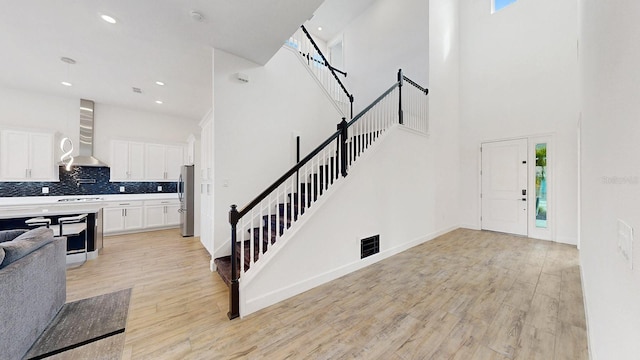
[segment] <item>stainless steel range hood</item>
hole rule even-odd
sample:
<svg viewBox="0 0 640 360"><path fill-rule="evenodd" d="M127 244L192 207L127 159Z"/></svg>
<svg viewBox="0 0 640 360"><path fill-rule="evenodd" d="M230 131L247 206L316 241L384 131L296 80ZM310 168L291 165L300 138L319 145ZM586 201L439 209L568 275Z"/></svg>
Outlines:
<svg viewBox="0 0 640 360"><path fill-rule="evenodd" d="M108 167L108 165L93 156L94 132L94 102L90 100L80 99L80 107L79 142L78 146L79 150L79 155L73 158L73 166L104 167Z"/></svg>

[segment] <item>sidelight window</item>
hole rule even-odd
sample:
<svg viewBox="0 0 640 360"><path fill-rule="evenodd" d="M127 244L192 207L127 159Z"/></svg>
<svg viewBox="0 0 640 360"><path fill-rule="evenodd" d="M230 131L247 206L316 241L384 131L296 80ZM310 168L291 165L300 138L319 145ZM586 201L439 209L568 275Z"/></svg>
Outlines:
<svg viewBox="0 0 640 360"><path fill-rule="evenodd" d="M535 223L537 228L547 228L547 143L538 143L535 147L535 202L536 200L535 209Z"/></svg>

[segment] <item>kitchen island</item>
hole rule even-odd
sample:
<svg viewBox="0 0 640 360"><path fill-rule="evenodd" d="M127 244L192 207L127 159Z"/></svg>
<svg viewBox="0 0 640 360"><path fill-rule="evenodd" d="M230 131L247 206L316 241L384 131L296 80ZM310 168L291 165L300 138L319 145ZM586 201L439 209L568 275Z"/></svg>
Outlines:
<svg viewBox="0 0 640 360"><path fill-rule="evenodd" d="M32 218L41 217L51 219L51 228L58 228L58 218L83 214L87 214L87 226L86 230L87 242L87 258L92 259L97 257L103 245L103 225L102 206L93 202L92 204L66 204L62 205L58 204L13 206L9 208L0 209L0 230L19 229L27 229L32 228L24 222ZM76 251L84 248L84 240L85 232L79 234L67 236L67 252Z"/></svg>
<svg viewBox="0 0 640 360"><path fill-rule="evenodd" d="M0 197L0 229L18 228L23 229L30 228L23 222L29 218L42 217L51 219L51 227L56 227L58 218L88 213L87 227L89 259L95 258L102 247L103 234L110 235L179 227L179 211L180 205L176 193L149 193L147 194L115 194L51 196L13 197ZM69 251L84 247L84 232L82 236L68 237Z"/></svg>

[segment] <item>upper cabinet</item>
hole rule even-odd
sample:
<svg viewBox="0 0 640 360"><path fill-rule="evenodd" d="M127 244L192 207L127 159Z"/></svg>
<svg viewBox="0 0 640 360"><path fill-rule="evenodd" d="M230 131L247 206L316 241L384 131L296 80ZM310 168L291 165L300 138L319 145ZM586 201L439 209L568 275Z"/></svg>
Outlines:
<svg viewBox="0 0 640 360"><path fill-rule="evenodd" d="M144 143L114 140L111 143L111 154L110 173L111 181L144 181Z"/></svg>
<svg viewBox="0 0 640 360"><path fill-rule="evenodd" d="M115 140L111 141L111 181L177 181L180 173L180 167L183 163L184 159L184 146L163 144L135 142Z"/></svg>
<svg viewBox="0 0 640 360"><path fill-rule="evenodd" d="M180 174L180 168L184 161L184 147L182 146L155 144L145 144L145 179L151 181L177 181Z"/></svg>
<svg viewBox="0 0 640 360"><path fill-rule="evenodd" d="M7 130L3 130L0 136L0 178L4 181L59 181L56 172L57 168L54 155L54 135L50 133L42 133Z"/></svg>

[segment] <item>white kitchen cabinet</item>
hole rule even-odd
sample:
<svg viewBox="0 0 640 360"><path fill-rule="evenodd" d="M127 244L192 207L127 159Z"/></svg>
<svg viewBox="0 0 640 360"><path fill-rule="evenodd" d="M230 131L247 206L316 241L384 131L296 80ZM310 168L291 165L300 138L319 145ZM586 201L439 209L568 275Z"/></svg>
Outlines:
<svg viewBox="0 0 640 360"><path fill-rule="evenodd" d="M111 154L110 181L140 181L144 180L144 172L145 168L144 163L145 148L144 143L116 140L111 141Z"/></svg>
<svg viewBox="0 0 640 360"><path fill-rule="evenodd" d="M201 124L201 173L201 177L202 181L211 181L212 171L213 150L212 145L213 141L212 136L212 123L209 119Z"/></svg>
<svg viewBox="0 0 640 360"><path fill-rule="evenodd" d="M181 208L179 202L178 203L174 203L166 206L166 225L169 226L176 226L180 225L181 220L180 209Z"/></svg>
<svg viewBox="0 0 640 360"><path fill-rule="evenodd" d="M166 173L167 175L166 180L177 181L180 175L181 167L185 162L184 156L185 150L183 146L167 146L165 154L166 154L165 163Z"/></svg>
<svg viewBox="0 0 640 360"><path fill-rule="evenodd" d="M184 161L184 156L185 150L184 146L178 145L161 144L116 140L112 140L111 145L111 176L110 180L113 182L118 181L177 181L180 173L180 168Z"/></svg>
<svg viewBox="0 0 640 360"><path fill-rule="evenodd" d="M118 208L105 207L103 210L103 231L105 234L110 233L121 231L124 229L124 223L123 212L122 208Z"/></svg>
<svg viewBox="0 0 640 360"><path fill-rule="evenodd" d="M170 227L176 226L180 224L180 214L178 210L180 209L180 204L178 200L154 200L152 201L145 201L145 228Z"/></svg>
<svg viewBox="0 0 640 360"><path fill-rule="evenodd" d="M103 216L103 228L105 234L128 232L143 229L144 227L143 217L144 211L143 203L140 201L135 201L131 202L125 202L109 204L104 207Z"/></svg>
<svg viewBox="0 0 640 360"><path fill-rule="evenodd" d="M166 176L165 165L165 146L157 144L145 144L145 153L144 157L145 161L145 179L150 180L164 180Z"/></svg>
<svg viewBox="0 0 640 360"><path fill-rule="evenodd" d="M0 178L4 181L57 181L56 170L57 168L54 156L54 138L53 134L6 130L1 132L0 143L1 154L0 161Z"/></svg>
<svg viewBox="0 0 640 360"><path fill-rule="evenodd" d="M166 210L166 206L160 205L156 205L152 206L145 206L145 228L163 227L165 224Z"/></svg>
<svg viewBox="0 0 640 360"><path fill-rule="evenodd" d="M180 168L184 161L184 146L156 144L145 144L145 179L148 181L177 181L180 174Z"/></svg>

